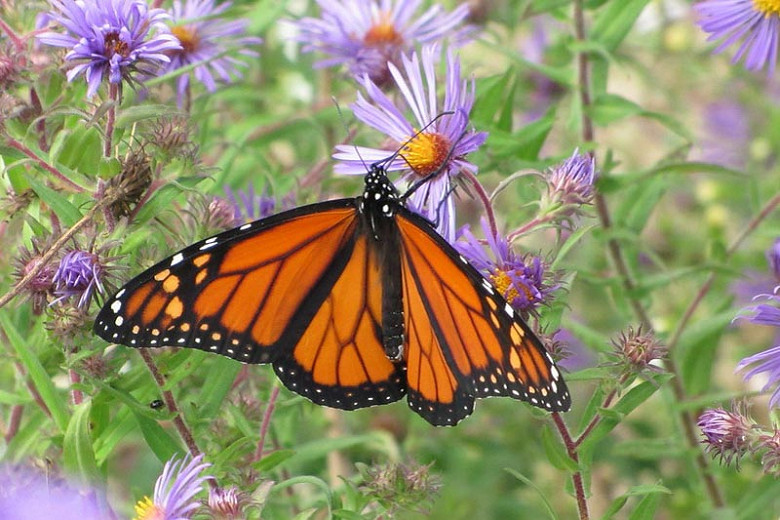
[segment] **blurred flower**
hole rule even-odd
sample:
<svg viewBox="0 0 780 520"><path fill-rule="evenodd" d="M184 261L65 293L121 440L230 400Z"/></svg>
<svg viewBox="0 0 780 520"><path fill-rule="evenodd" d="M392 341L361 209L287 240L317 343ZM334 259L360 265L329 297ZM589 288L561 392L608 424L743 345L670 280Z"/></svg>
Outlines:
<svg viewBox="0 0 780 520"><path fill-rule="evenodd" d="M0 515L3 520L35 520L51 518L58 520L100 520L109 517L98 505L96 491L80 489L63 480L53 476L49 473L44 474L25 468L7 466L0 468Z"/></svg>
<svg viewBox="0 0 780 520"><path fill-rule="evenodd" d="M43 312L48 302L48 297L53 293L56 268L50 263L44 265L25 287L23 293L31 300L34 314L39 315ZM26 276L41 263L44 250L48 249L48 244L34 237L31 243L31 250L21 246L18 258L16 260L16 267L14 276L18 282Z"/></svg>
<svg viewBox="0 0 780 520"><path fill-rule="evenodd" d="M765 472L777 478L780 474L780 430L776 430L770 435L763 435L759 436L757 451L762 449L762 465Z"/></svg>
<svg viewBox="0 0 780 520"><path fill-rule="evenodd" d="M208 506L216 519L221 520L231 520L244 518L241 492L236 487L232 486L228 488L209 489Z"/></svg>
<svg viewBox="0 0 780 520"><path fill-rule="evenodd" d="M247 20L226 20L217 18L232 4L228 1L215 6L214 0L186 0L183 6L181 0L176 0L173 5L172 24L171 31L181 45L180 49L169 51L170 60L164 72L169 73L189 65L198 64L192 71L179 75L177 82L178 103L181 107L190 81L190 73L194 75L195 79L203 84L210 93L216 91L215 75L228 84L232 77L241 77L240 67L245 67L246 63L227 54L231 50L238 49L237 53L244 56L255 57L259 54L244 47L261 44L262 39L254 37L242 37L247 25Z"/></svg>
<svg viewBox="0 0 780 520"><path fill-rule="evenodd" d="M191 129L190 120L185 116L169 115L158 118L153 125L151 130L152 138L152 144L167 155L180 157L184 157L190 160L194 160L197 150L197 146L190 139Z"/></svg>
<svg viewBox="0 0 780 520"><path fill-rule="evenodd" d="M229 200L219 197L214 197L208 202L207 215L207 222L205 227L208 229L216 229L227 230L241 224L236 218L234 205Z"/></svg>
<svg viewBox="0 0 780 520"><path fill-rule="evenodd" d="M96 253L79 250L72 250L62 258L52 280L55 284L55 294L57 298L53 303L58 303L72 297L78 297L77 308L86 309L97 292L104 293L102 282L105 272L104 267L101 263L99 257Z"/></svg>
<svg viewBox="0 0 780 520"><path fill-rule="evenodd" d="M166 463L160 476L156 482L152 500L147 496L136 504L135 508L136 514L135 520L177 520L191 518L193 512L201 506L200 502L194 499L195 495L203 490L203 484L210 476L201 476L201 472L211 465L207 463L202 463L203 455L201 454L191 459L189 453L182 459L177 461L175 456Z"/></svg>
<svg viewBox="0 0 780 520"><path fill-rule="evenodd" d="M106 190L110 193L113 201L109 206L109 210L115 219L125 216L129 216L133 211L135 207L142 199L151 185L153 176L150 156L142 149L133 149L123 157L120 157L121 167L120 172L108 181Z"/></svg>
<svg viewBox="0 0 780 520"><path fill-rule="evenodd" d="M438 232L452 243L455 238L455 222L454 205L451 195L451 178L464 169L476 174L477 166L465 160L466 155L477 150L485 141L487 134L469 129L469 116L474 100L474 84L461 80L460 61L449 51L447 55L446 86L443 104L440 109L437 100L437 86L434 68L440 53L437 45L422 48L422 59L414 52L410 58L403 57L404 72L389 64L390 70L406 104L413 113L416 120L416 127L408 121L392 101L369 79L364 79L364 87L371 101L366 100L359 92L357 102L351 106L357 119L390 136L393 150L338 145L334 156L339 162L333 168L338 173L362 175L366 173L366 164L389 161L384 165L387 171L406 170L405 180L413 184L435 173L434 177L418 187L408 200L411 207L436 224Z"/></svg>
<svg viewBox="0 0 780 520"><path fill-rule="evenodd" d="M250 183L246 190L234 190L226 186L224 189L232 206L235 225L239 225L256 220L265 218L272 215L277 211L275 198L267 193L265 189L259 194L255 193L254 186ZM294 202L287 197L282 202L282 210L290 209L294 206Z"/></svg>
<svg viewBox="0 0 780 520"><path fill-rule="evenodd" d="M553 345L559 344L561 346L557 349L562 353L556 358L554 354L555 350L549 348L559 367L562 367L569 371L574 371L595 366L597 358L593 351L589 349L586 345L569 330L565 328L561 328L553 334L552 341Z"/></svg>
<svg viewBox="0 0 780 520"><path fill-rule="evenodd" d="M20 55L18 51L10 41L6 41L0 40L0 88L8 91L18 78L24 62L24 58Z"/></svg>
<svg viewBox="0 0 780 520"><path fill-rule="evenodd" d="M492 257L486 252L482 242L473 235L469 228L464 228L461 237L455 244L455 248L468 259L471 264L486 276L510 305L524 315L535 312L540 305L550 302L553 292L560 287L546 270L544 262L538 257L529 255L522 257L517 256L506 239L493 235L487 223L483 218L482 223L483 233L486 238L488 248L492 253Z"/></svg>
<svg viewBox="0 0 780 520"><path fill-rule="evenodd" d="M739 460L748 450L751 431L754 423L743 414L744 410L739 410L732 412L720 408L703 411L697 423L704 437L705 450L719 458L729 466L734 459L738 465Z"/></svg>
<svg viewBox="0 0 780 520"><path fill-rule="evenodd" d="M382 506L386 507L391 515L399 509L404 509L418 512L423 514L427 513L427 505L438 493L441 487L440 478L430 472L431 465L420 465L415 463L403 464L392 464L369 466L358 466L364 481L362 487L364 492L369 496L375 497Z"/></svg>
<svg viewBox="0 0 780 520"><path fill-rule="evenodd" d="M132 83L134 74L154 75L161 63L170 61L165 52L180 48L178 40L170 34L164 22L169 16L161 9L149 9L145 0L49 0L55 10L50 13L51 19L65 27L67 33L45 32L37 37L44 44L71 49L64 58L75 63L66 75L69 81L84 72L88 85L87 97L91 97L96 93L105 73L112 84L120 84L122 80ZM153 28L157 33L151 36Z"/></svg>
<svg viewBox="0 0 780 520"><path fill-rule="evenodd" d="M580 154L576 148L571 157L563 162L550 168L546 175L547 185L547 194L546 199L543 203L543 212L549 212L554 211L563 217L569 217L577 213L580 206L591 203L594 192L593 187L595 175L595 159L585 154Z"/></svg>
<svg viewBox="0 0 780 520"><path fill-rule="evenodd" d="M366 74L376 85L383 86L390 81L389 64L398 65L402 55L419 45L433 43L453 34L453 30L469 15L468 5L462 4L449 14L443 13L440 5L434 4L419 18L413 18L422 0L320 0L316 0L322 12L321 18L302 18L296 24L301 33L298 39L306 44L302 49L307 52L317 50L331 56L318 62L317 66L324 67L345 63L354 77L360 81ZM462 30L459 37L466 37Z"/></svg>
<svg viewBox="0 0 780 520"><path fill-rule="evenodd" d="M776 65L780 40L780 3L776 0L706 0L693 5L700 15L699 24L704 31L711 34L709 40L725 39L714 51L719 52L737 41L742 40L740 47L733 59L734 64L745 55L745 67L750 70L759 70L768 64L769 74L773 74Z"/></svg>
<svg viewBox="0 0 780 520"><path fill-rule="evenodd" d="M776 238L772 246L767 250L766 255L769 266L770 271L773 275L776 281L780 283L780 238Z"/></svg>
<svg viewBox="0 0 780 520"><path fill-rule="evenodd" d="M650 364L655 360L664 359L667 354L666 348L657 340L652 332L645 333L641 326L636 330L629 326L627 330L621 331L620 336L612 341L614 348L612 355L617 361L616 363L624 373L639 373L647 369L658 372L660 368Z"/></svg>
<svg viewBox="0 0 780 520"><path fill-rule="evenodd" d="M737 370L741 370L753 364L751 369L746 372L744 378L748 379L763 373L767 373L767 381L761 391L765 391L772 387L776 387L769 402L770 407L776 407L780 401L780 386L776 386L780 380L780 344L757 354L745 358L738 363ZM743 311L754 313L746 318L756 324L780 327L780 310L777 306L780 302L780 296L774 295L761 295L775 305L761 304L747 307Z"/></svg>
<svg viewBox="0 0 780 520"><path fill-rule="evenodd" d="M705 161L733 168L740 168L744 167L750 140L750 127L747 113L743 105L736 100L724 100L710 103L705 107L703 117L703 133L700 144L701 152L701 158Z"/></svg>

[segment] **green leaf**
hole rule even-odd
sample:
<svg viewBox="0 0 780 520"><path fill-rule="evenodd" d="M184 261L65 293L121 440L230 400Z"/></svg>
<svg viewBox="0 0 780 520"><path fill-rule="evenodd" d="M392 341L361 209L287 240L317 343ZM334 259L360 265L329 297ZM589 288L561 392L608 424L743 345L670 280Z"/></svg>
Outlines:
<svg viewBox="0 0 780 520"><path fill-rule="evenodd" d="M503 469L531 488L538 494L541 499L549 517L554 520L558 518L554 511L554 510L549 501L542 491L533 482L533 481L514 469L508 468Z"/></svg>
<svg viewBox="0 0 780 520"><path fill-rule="evenodd" d="M70 474L80 476L84 482L93 484L102 480L96 461L91 434L90 417L91 403L87 401L76 406L65 433L63 444L63 460L65 468Z"/></svg>
<svg viewBox="0 0 780 520"><path fill-rule="evenodd" d="M273 453L263 456L264 457L252 465L259 472L267 472L291 458L295 454L295 450L287 449L288 450L282 449L273 452Z"/></svg>
<svg viewBox="0 0 780 520"><path fill-rule="evenodd" d="M28 176L27 181L33 190L43 202L45 202L55 213L66 227L71 227L82 218L81 212L65 197L60 193L48 187L33 176Z"/></svg>
<svg viewBox="0 0 780 520"><path fill-rule="evenodd" d="M26 370L41 398L51 414L53 420L61 432L65 432L69 422L69 414L66 404L66 399L55 387L53 381L27 343L15 327L7 313L0 311L0 322L17 356Z"/></svg>
<svg viewBox="0 0 780 520"><path fill-rule="evenodd" d="M643 112L642 108L637 104L618 95L612 94L604 94L597 97L594 101L590 113L593 120L597 125L606 126L614 122L624 118L637 115Z"/></svg>
<svg viewBox="0 0 780 520"><path fill-rule="evenodd" d="M614 51L627 35L630 31L639 16L650 0L621 0L610 2L596 17L590 31L590 35L591 39L602 44L608 51Z"/></svg>
<svg viewBox="0 0 780 520"><path fill-rule="evenodd" d="M158 422L138 413L134 413L135 418L139 425L142 433L147 444L161 462L167 462L174 454L183 455L184 452L178 442L171 437L168 432L159 425Z"/></svg>
<svg viewBox="0 0 780 520"><path fill-rule="evenodd" d="M634 510L628 515L628 520L653 520L655 517L655 513L660 503L661 497L659 493L647 494L643 499L642 499Z"/></svg>
<svg viewBox="0 0 780 520"><path fill-rule="evenodd" d="M581 460L590 460L591 455L597 444L605 437L629 414L648 399L667 381L673 376L669 374L657 374L650 380L637 385L630 389L612 408L600 410L601 420L584 440L580 446Z"/></svg>
<svg viewBox="0 0 780 520"><path fill-rule="evenodd" d="M171 184L168 184L155 191L139 210L136 216L136 222L145 222L155 217L160 213L171 207L174 199L180 195L183 190Z"/></svg>
<svg viewBox="0 0 780 520"><path fill-rule="evenodd" d="M528 161L536 161L540 151L553 125L555 117L555 110L553 106L542 117L511 134L491 129L487 141L487 147L493 151L494 156L498 158L511 157Z"/></svg>
<svg viewBox="0 0 780 520"><path fill-rule="evenodd" d="M682 379L688 393L695 396L706 391L710 388L711 377L717 351L715 347L719 344L720 338L733 321L736 312L728 307L727 310L707 317L688 326L681 336L674 353L679 362Z"/></svg>
<svg viewBox="0 0 780 520"><path fill-rule="evenodd" d="M59 133L65 136L60 149L56 150L55 154L50 153L50 158L55 162L83 173L92 175L97 173L103 154L103 145L101 133L95 126L85 125L74 128L70 133L63 131Z"/></svg>
<svg viewBox="0 0 780 520"><path fill-rule="evenodd" d="M589 226L582 226L578 228L572 233L569 236L559 250L554 260L550 266L550 269L554 271L558 268L559 264L565 257L583 237L596 227L594 224Z"/></svg>
<svg viewBox="0 0 780 520"><path fill-rule="evenodd" d="M555 437L549 425L545 425L542 430L541 439L547 456L547 460L555 467L559 469L571 472L575 472L579 470L578 464L567 454L564 446L559 438Z"/></svg>
<svg viewBox="0 0 780 520"><path fill-rule="evenodd" d="M204 383L200 393L200 399L198 400L200 412L199 417L204 418L213 419L218 414L222 407L225 398L228 394L242 365L229 358L221 357L212 360Z"/></svg>

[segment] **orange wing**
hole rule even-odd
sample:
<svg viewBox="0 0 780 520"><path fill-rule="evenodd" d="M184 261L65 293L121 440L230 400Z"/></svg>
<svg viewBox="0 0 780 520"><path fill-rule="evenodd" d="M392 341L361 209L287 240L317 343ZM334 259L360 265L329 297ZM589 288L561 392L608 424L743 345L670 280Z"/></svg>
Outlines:
<svg viewBox="0 0 780 520"><path fill-rule="evenodd" d="M351 255L339 277L331 287L323 303L311 317L306 319L308 326L289 356L282 357L273 362L276 373L286 386L310 399L315 403L348 410L393 402L405 396L404 370L402 365L392 363L385 354L382 344L382 300L381 267L377 260L376 251L365 234L357 234Z"/></svg>
<svg viewBox="0 0 780 520"><path fill-rule="evenodd" d="M409 405L434 424L454 424L472 412L474 397L507 396L523 400L550 411L567 411L570 406L570 395L551 358L529 327L515 314L512 308L483 277L422 219L404 210L396 219L400 232L402 247L402 266L405 300L406 329L409 336L407 350Z"/></svg>
<svg viewBox="0 0 780 520"><path fill-rule="evenodd" d="M307 315L306 309L316 309L325 299L329 284L334 284L333 274L342 269L356 230L357 215L352 198L308 206L234 229L195 244L154 266L131 281L102 308L95 322L95 331L106 340L131 346L184 346L214 352L248 363L264 363L273 361L297 342L308 324L300 317Z"/></svg>

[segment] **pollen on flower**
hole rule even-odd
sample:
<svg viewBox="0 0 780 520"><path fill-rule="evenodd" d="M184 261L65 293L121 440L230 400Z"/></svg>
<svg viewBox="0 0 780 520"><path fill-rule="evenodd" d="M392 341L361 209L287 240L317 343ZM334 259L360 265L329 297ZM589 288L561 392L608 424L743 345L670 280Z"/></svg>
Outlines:
<svg viewBox="0 0 780 520"><path fill-rule="evenodd" d="M152 499L146 495L143 499L139 500L135 507L136 515L133 520L164 520L165 516L165 511L153 503Z"/></svg>
<svg viewBox="0 0 780 520"><path fill-rule="evenodd" d="M105 35L104 41L105 49L105 56L110 57L117 54L126 59L129 55L129 45L121 39L117 31L111 31Z"/></svg>
<svg viewBox="0 0 780 520"><path fill-rule="evenodd" d="M506 271L496 268L493 274L488 275L491 281L501 295L505 298L508 303L512 304L520 295L517 284L513 283L512 279ZM534 294L522 285L521 288L525 294L526 298L529 302L533 302L534 298Z"/></svg>
<svg viewBox="0 0 780 520"><path fill-rule="evenodd" d="M387 13L381 13L378 18L377 22L373 24L365 34L363 39L365 44L374 46L378 46L387 44L394 45L401 45L403 42L403 37L396 29L392 21L391 16Z"/></svg>
<svg viewBox="0 0 780 520"><path fill-rule="evenodd" d="M422 177L435 172L444 164L450 151L451 145L450 140L445 136L439 133L420 133L411 139L409 143L404 146L400 154L413 170L417 174Z"/></svg>
<svg viewBox="0 0 780 520"><path fill-rule="evenodd" d="M175 26L171 28L171 32L179 41L182 47L182 53L191 53L197 50L200 42L200 38L195 30L191 28L183 26Z"/></svg>
<svg viewBox="0 0 780 520"><path fill-rule="evenodd" d="M774 14L780 16L780 0L753 0L753 3L756 9L762 13L767 16Z"/></svg>

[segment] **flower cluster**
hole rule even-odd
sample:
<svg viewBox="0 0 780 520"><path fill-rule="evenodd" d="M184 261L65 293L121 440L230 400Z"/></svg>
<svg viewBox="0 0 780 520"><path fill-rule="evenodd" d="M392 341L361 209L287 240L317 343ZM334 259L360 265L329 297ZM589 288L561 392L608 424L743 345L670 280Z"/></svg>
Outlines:
<svg viewBox="0 0 780 520"><path fill-rule="evenodd" d="M48 14L46 21L53 21L65 28L65 33L46 31L37 37L43 44L70 49L65 59L73 64L66 77L71 81L83 73L88 83L87 97L92 97L98 90L105 76L111 84L121 86L122 82L133 83L148 77L181 70L177 83L178 101L181 106L190 84L190 75L203 84L210 93L216 90L215 75L227 83L240 75L239 67L245 64L240 60L227 54L235 46L252 46L262 42L258 37L241 37L246 27L245 20L225 21L218 18L230 5L229 1L217 6L213 0L187 0L184 4L176 0L171 14L160 8L150 9L146 0L50 0L54 10ZM247 56L257 56L256 52L242 47L237 53Z"/></svg>
<svg viewBox="0 0 780 520"><path fill-rule="evenodd" d="M119 84L123 81L132 82L137 73L153 75L161 64L171 61L165 53L180 48L178 40L170 33L166 24L170 16L161 9L149 9L145 0L50 0L55 9L50 14L51 19L57 22L67 30L65 34L51 31L42 33L38 40L48 45L70 49L65 59L73 64L67 75L69 81L83 73L88 83L88 97L95 95L105 75L111 84Z"/></svg>
<svg viewBox="0 0 780 520"><path fill-rule="evenodd" d="M742 40L740 47L733 59L735 63L744 57L746 69L759 70L767 65L770 77L774 72L780 47L780 3L775 0L706 0L693 5L701 17L699 23L704 31L711 34L709 40L724 40L715 50L719 52L737 41Z"/></svg>
<svg viewBox="0 0 780 520"><path fill-rule="evenodd" d="M178 460L174 457L165 464L162 472L155 484L153 498L146 496L135 505L136 520L181 519L190 518L192 513L202 505L194 497L203 490L203 484L210 476L200 474L211 464L202 462L203 454L190 458L189 454L182 459Z"/></svg>
<svg viewBox="0 0 780 520"><path fill-rule="evenodd" d="M317 0L321 11L321 18L303 18L296 23L300 31L299 40L305 43L304 51L319 51L330 56L317 64L322 67L345 63L354 77L359 80L366 76L377 85L383 86L391 80L389 65L399 65L402 57L417 45L430 44L441 40L456 29L468 16L468 5L462 4L450 13L444 13L440 5L435 4L419 17L414 17L422 0L321 0Z"/></svg>
<svg viewBox="0 0 780 520"><path fill-rule="evenodd" d="M386 171L405 171L404 179L411 184L414 191L408 201L410 206L437 225L437 230L452 243L455 237L455 219L451 180L462 171L476 173L478 166L466 160L465 156L477 150L487 138L487 134L470 129L469 115L474 101L474 83L461 79L460 59L448 51L444 99L439 105L435 69L440 52L436 45L422 48L420 57L417 53L403 59L403 71L391 63L389 69L406 107L414 115L414 123L410 122L399 107L370 79L365 79L363 84L369 99L360 94L352 109L359 120L387 135L392 140L389 149L382 149L341 145L336 147L334 157L339 161L334 168L337 173L365 175L367 163L384 163Z"/></svg>
<svg viewBox="0 0 780 520"><path fill-rule="evenodd" d="M766 384L762 387L764 391L774 387L774 391L770 400L770 407L776 407L780 401L780 364L780 344L741 360L737 367L740 370L752 366L745 374L746 380L760 374L766 374ZM752 314L746 315L748 320L756 324L772 326L780 328L780 294L772 294L762 296L768 302L748 307L744 310Z"/></svg>
<svg viewBox="0 0 780 520"><path fill-rule="evenodd" d="M554 277L548 270L544 261L538 256L527 255L522 257L517 255L508 240L493 233L484 219L481 226L491 255L485 249L481 240L477 239L467 226L461 232L461 240L455 242L456 249L468 259L471 264L485 275L512 307L525 315L535 313L540 306L550 302L554 292L559 286Z"/></svg>
<svg viewBox="0 0 780 520"><path fill-rule="evenodd" d="M215 0L188 0L184 5L180 0L176 0L173 6L171 31L180 44L180 49L170 52L170 61L164 69L167 74L193 65L192 75L211 92L216 91L215 75L227 84L235 77L241 77L240 67L244 67L247 63L227 53L234 48L239 47L238 54L248 57L257 57L258 53L246 47L259 45L263 41L259 38L242 36L246 30L247 22L243 20L226 21L218 18L232 3L227 1L215 6ZM190 73L180 74L177 83L178 104L182 106L190 84Z"/></svg>

